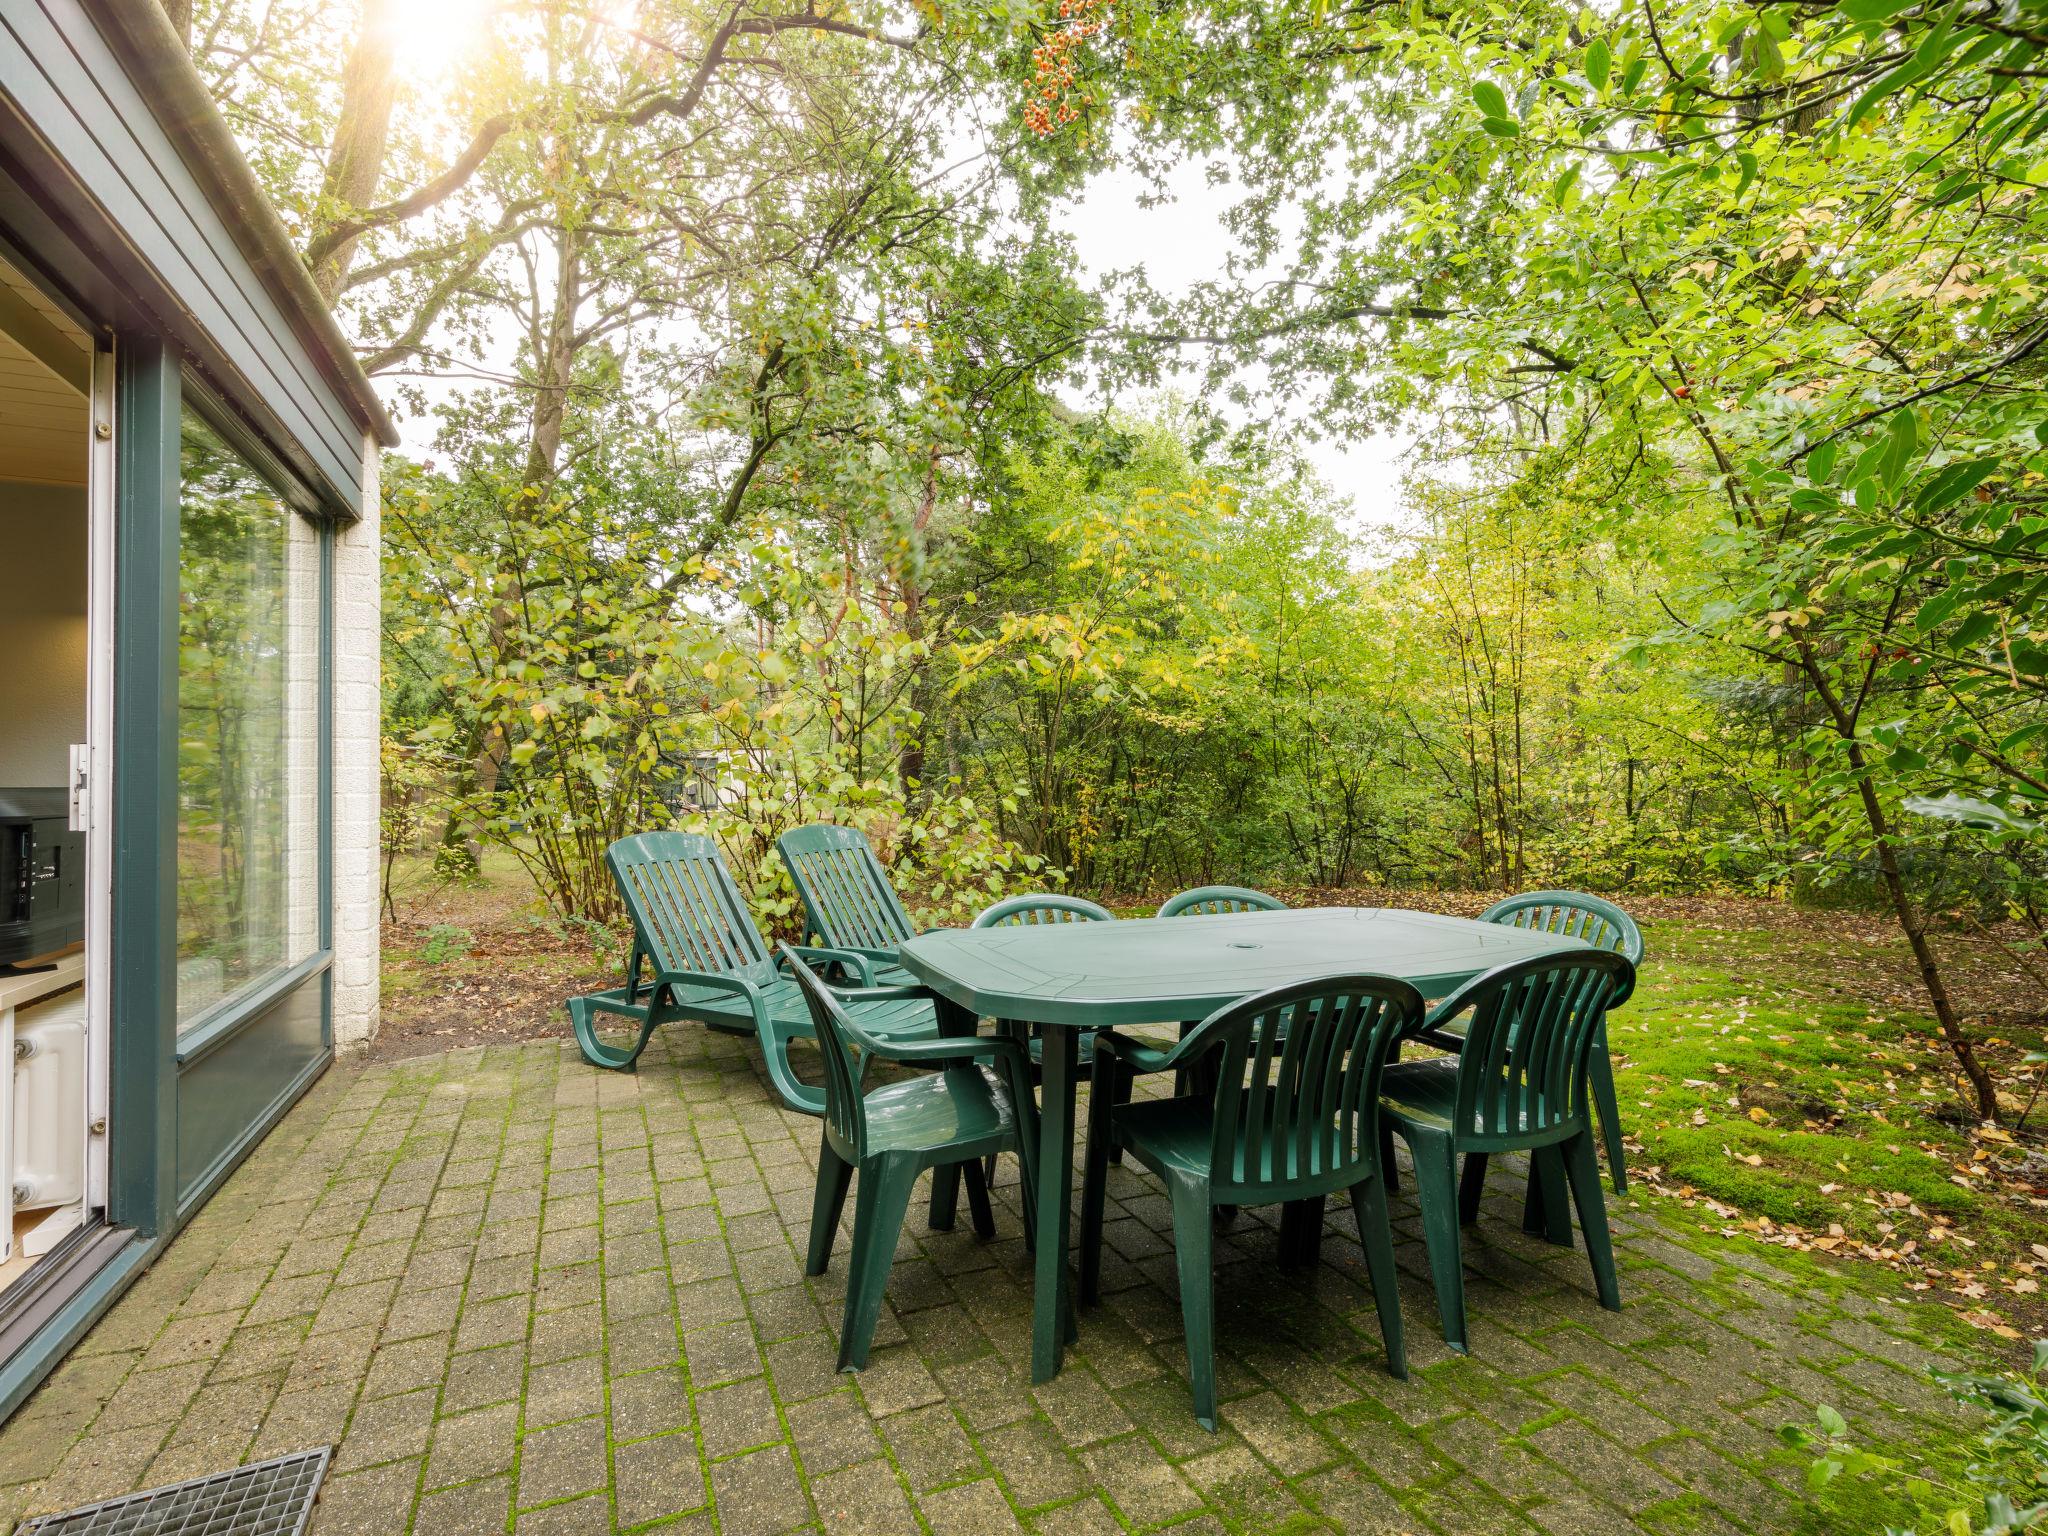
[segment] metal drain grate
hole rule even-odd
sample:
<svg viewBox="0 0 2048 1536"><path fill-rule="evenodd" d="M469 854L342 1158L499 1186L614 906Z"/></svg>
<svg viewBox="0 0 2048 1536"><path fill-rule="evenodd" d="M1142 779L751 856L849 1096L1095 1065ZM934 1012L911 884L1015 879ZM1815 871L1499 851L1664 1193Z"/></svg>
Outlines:
<svg viewBox="0 0 2048 1536"><path fill-rule="evenodd" d="M331 1446L240 1467L231 1471L132 1494L61 1513L33 1517L19 1528L18 1536L301 1536L331 1457Z"/></svg>

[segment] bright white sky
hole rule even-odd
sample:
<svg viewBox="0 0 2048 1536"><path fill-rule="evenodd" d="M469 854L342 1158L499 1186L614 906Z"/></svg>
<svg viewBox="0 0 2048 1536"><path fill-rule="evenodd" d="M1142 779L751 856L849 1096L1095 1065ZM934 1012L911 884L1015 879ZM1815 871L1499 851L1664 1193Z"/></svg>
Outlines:
<svg viewBox="0 0 2048 1536"><path fill-rule="evenodd" d="M1150 183L1120 172L1097 174L1085 195L1063 221L1074 239L1087 275L1095 279L1110 271L1143 266L1153 286L1163 294L1174 296L1196 281L1220 273L1220 254L1232 241L1221 220L1233 189L1208 183L1200 162L1189 162L1172 177L1173 201L1149 208L1140 202ZM1352 507L1346 522L1360 533L1385 529L1410 530L1416 522L1402 500L1402 457L1413 438L1377 436L1342 440L1325 439L1305 444L1305 455L1321 478ZM1142 402L1132 398L1117 403L1135 407Z"/></svg>

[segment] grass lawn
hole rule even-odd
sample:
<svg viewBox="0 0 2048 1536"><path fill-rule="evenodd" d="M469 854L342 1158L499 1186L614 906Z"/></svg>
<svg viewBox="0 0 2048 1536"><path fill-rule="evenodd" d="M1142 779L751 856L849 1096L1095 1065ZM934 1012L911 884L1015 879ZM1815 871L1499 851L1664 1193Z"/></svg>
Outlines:
<svg viewBox="0 0 2048 1536"><path fill-rule="evenodd" d="M1718 920L1654 920L1644 924L1651 954L1642 989L1610 1025L1623 1113L1643 1151L1637 1160L1653 1188L1697 1202L1703 1222L1895 1267L1907 1285L1932 1289L1988 1326L2044 1331L2038 1278L2048 1268L2048 1156L2039 1109L2020 1134L1977 1128L1968 1117L1930 1017L1889 992L1903 946L1877 919L1845 918L1796 928L1765 903L1718 913ZM1986 1052L2023 1104L2030 1088L2019 1058L2042 1043L2040 1020L1990 1036ZM1980 998L1997 980L1965 972Z"/></svg>

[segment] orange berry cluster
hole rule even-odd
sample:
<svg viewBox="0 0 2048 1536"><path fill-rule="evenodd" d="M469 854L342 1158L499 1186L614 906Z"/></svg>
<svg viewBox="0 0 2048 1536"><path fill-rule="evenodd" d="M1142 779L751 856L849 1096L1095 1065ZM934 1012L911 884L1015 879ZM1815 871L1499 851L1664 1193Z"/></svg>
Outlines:
<svg viewBox="0 0 2048 1536"><path fill-rule="evenodd" d="M1032 50L1036 95L1022 110L1027 127L1044 137L1076 119L1081 114L1073 93L1077 77L1077 60L1085 44L1107 28L1112 0L1059 0L1059 24Z"/></svg>

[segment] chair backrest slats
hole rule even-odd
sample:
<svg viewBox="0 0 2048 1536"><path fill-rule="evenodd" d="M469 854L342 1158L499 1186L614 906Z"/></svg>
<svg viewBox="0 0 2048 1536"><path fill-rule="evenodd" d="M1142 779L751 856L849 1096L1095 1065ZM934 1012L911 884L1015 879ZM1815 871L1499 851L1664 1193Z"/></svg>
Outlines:
<svg viewBox="0 0 2048 1536"><path fill-rule="evenodd" d="M1503 966L1472 983L1462 994L1458 1012L1471 1014L1459 1060L1455 1116L1459 1134L1507 1138L1558 1131L1586 1119L1586 1065L1608 1007L1632 987L1634 965L1620 952L1588 949L1537 957Z"/></svg>
<svg viewBox="0 0 2048 1536"><path fill-rule="evenodd" d="M793 829L779 837L777 845L803 903L810 931L829 946L865 950L892 951L914 935L914 928L869 841L856 829L819 824Z"/></svg>
<svg viewBox="0 0 2048 1536"><path fill-rule="evenodd" d="M1003 899L987 908L972 921L971 928L982 929L1003 926L1027 926L1089 921L1114 921L1115 914L1096 903L1077 897L1054 893L1029 893Z"/></svg>
<svg viewBox="0 0 2048 1536"><path fill-rule="evenodd" d="M1286 910L1285 903L1270 895L1250 888L1231 886L1207 886L1183 891L1167 899L1155 914L1161 918L1188 915L1215 915L1251 911Z"/></svg>
<svg viewBox="0 0 2048 1536"><path fill-rule="evenodd" d="M1595 895L1568 891L1538 891L1507 898L1487 909L1478 920L1538 932L1577 938L1596 949L1621 953L1634 964L1641 964L1646 948L1639 928L1623 909Z"/></svg>
<svg viewBox="0 0 2048 1536"><path fill-rule="evenodd" d="M1377 1153L1380 1081L1401 1040L1422 1027L1425 1002L1404 980L1366 975L1340 975L1290 985L1247 998L1215 1013L1192 1032L1186 1049L1198 1057L1213 1051L1218 1058L1211 1127L1212 1177L1242 1193L1312 1181L1338 1186L1356 1182Z"/></svg>
<svg viewBox="0 0 2048 1536"><path fill-rule="evenodd" d="M807 965L792 963L789 968L801 986L813 1025L824 1077L824 1118L828 1132L840 1140L842 1153L856 1160L865 1153L865 1096L862 1089L864 1070L842 1028L843 1017L838 1004L815 973Z"/></svg>
<svg viewBox="0 0 2048 1536"><path fill-rule="evenodd" d="M635 927L635 951L644 953L658 970L710 972L764 983L774 980L774 965L747 905L716 847L709 837L677 831L660 831L621 838L607 850L606 858Z"/></svg>

